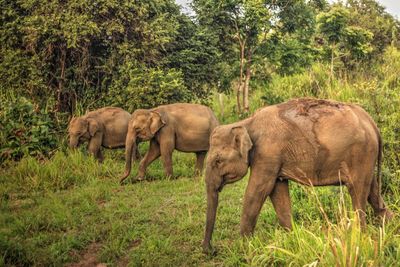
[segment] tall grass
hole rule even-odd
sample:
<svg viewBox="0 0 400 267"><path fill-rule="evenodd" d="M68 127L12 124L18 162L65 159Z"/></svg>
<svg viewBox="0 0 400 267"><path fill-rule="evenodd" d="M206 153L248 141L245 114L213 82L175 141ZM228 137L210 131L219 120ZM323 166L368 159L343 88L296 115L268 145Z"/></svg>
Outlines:
<svg viewBox="0 0 400 267"><path fill-rule="evenodd" d="M359 225L358 217L355 213L351 211L351 206L347 196L341 189L338 201L333 214L326 214L325 209L326 203L320 199L314 187L307 191L312 191L311 196L315 200L315 204L318 208L323 219L317 223L313 223L309 224L293 222L293 230L289 233L281 231L276 231L269 237L271 241L266 242L258 237L252 238L249 242L246 252L249 265L256 266L276 265L293 266L382 266L392 265L397 262L399 254L391 251L394 247L400 247L399 225L396 223L390 223L386 226L385 221L381 221L376 225L368 225L368 229L362 230Z"/></svg>

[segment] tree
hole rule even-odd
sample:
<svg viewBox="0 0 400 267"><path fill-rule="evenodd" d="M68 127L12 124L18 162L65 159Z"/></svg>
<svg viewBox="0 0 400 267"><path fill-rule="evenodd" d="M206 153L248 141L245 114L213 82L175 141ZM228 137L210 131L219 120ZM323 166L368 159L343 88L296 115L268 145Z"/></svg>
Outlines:
<svg viewBox="0 0 400 267"><path fill-rule="evenodd" d="M179 26L177 30L177 36L168 50L165 60L167 67L178 70L182 72L185 85L196 97L202 101L206 101L209 95L209 91L217 85L218 79L218 62L219 52L217 46L217 41L213 35L203 29L187 16L182 14L183 15L178 16Z"/></svg>
<svg viewBox="0 0 400 267"><path fill-rule="evenodd" d="M329 11L318 14L317 18L318 30L326 42L329 47L330 55L330 67L331 65L330 79L332 80L334 76L334 66L335 60L340 59L349 69L353 66L355 62L365 59L368 54L372 52L371 39L372 41L373 34L369 31L360 27L350 25L350 14L349 10L342 6L338 5L339 6L333 6Z"/></svg>
<svg viewBox="0 0 400 267"><path fill-rule="evenodd" d="M391 44L393 37L391 34L394 28L395 29L399 30L400 28L399 22L392 15L387 12L384 7L375 0L348 0L346 6L352 15L349 19L349 23L350 25L359 27L369 31L373 34L371 42L372 49L371 56L377 58L381 56L387 46ZM400 37L399 33L397 33L396 37Z"/></svg>
<svg viewBox="0 0 400 267"><path fill-rule="evenodd" d="M331 57L330 55L331 69L330 78L333 79L334 71L334 65L335 55L337 52L337 47L339 43L343 38L345 30L347 26L350 14L348 10L344 8L338 6L333 8L327 12L321 12L317 17L318 29L329 45Z"/></svg>
<svg viewBox="0 0 400 267"><path fill-rule="evenodd" d="M194 9L196 11L199 22L209 29L218 33L215 33L224 39L223 43L230 47L238 50L239 66L237 87L236 91L237 109L238 113L249 111L249 104L248 100L249 90L249 83L251 78L252 68L252 58L257 48L266 40L267 34L270 29L271 24L270 19L270 13L267 3L261 0L240 0L228 1L201 0L197 1L193 1Z"/></svg>
<svg viewBox="0 0 400 267"><path fill-rule="evenodd" d="M188 96L187 88L195 87L193 92L189 93L190 97L204 97L204 86L209 80L203 64L209 64L211 56L201 51L202 47L207 45L208 39L198 38L197 43L186 40L184 34L189 31L194 41L196 37L196 25L183 15L174 0L157 0L144 1L112 0L108 1L98 0L74 0L68 1L48 0L0 0L1 11L0 24L0 39L2 43L0 50L0 64L1 92L11 90L16 94L26 96L38 107L52 105L56 111L73 113L78 99L82 106L91 108L112 103L110 99L105 97L111 89L129 97L137 88L127 90L128 86L138 82L126 80L133 73L143 80L148 76L155 77L151 82L157 84L154 89L162 95L163 77L166 77L165 84L169 84L176 89L183 90L170 99L163 99L163 101L177 101L175 96ZM177 55L182 59L174 61L171 55ZM191 64L186 64L183 59L188 56Z"/></svg>
<svg viewBox="0 0 400 267"><path fill-rule="evenodd" d="M299 42L295 46L293 41L287 42L286 47L296 47L300 51L305 52L309 44L311 36L314 31L314 16L312 4L308 4L303 0L292 0L288 1L280 0L276 1L264 0L235 0L227 1L205 0L194 0L193 5L199 25L207 29L219 38L221 45L220 50L224 56L225 62L228 63L236 74L237 79L236 86L236 95L237 109L238 113L249 111L249 85L253 72L256 61L268 61L268 55L274 55L275 59L279 58L279 60L284 58L268 48L273 46L277 46L287 40L289 36L298 38ZM290 54L292 49L282 50L282 52L286 52L288 65L292 57ZM318 6L324 5L324 1L310 1ZM231 54L236 54L236 60L230 60ZM301 52L295 54L301 55Z"/></svg>

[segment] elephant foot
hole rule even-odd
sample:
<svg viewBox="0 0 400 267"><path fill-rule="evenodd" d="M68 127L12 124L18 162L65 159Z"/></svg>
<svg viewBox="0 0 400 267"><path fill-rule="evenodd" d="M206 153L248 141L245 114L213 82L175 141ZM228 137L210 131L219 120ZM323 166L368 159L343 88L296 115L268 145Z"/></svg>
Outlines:
<svg viewBox="0 0 400 267"><path fill-rule="evenodd" d="M126 180L127 177L122 177L119 182L121 186L122 185L123 185L125 180Z"/></svg>
<svg viewBox="0 0 400 267"><path fill-rule="evenodd" d="M253 227L247 226L241 226L240 233L241 236L245 238L247 237L251 237L253 235L254 229Z"/></svg>
<svg viewBox="0 0 400 267"><path fill-rule="evenodd" d="M202 247L203 253L209 256L212 256L213 257L217 255L217 253L216 249L213 248L209 242L204 242L203 240Z"/></svg>
<svg viewBox="0 0 400 267"><path fill-rule="evenodd" d="M393 219L394 215L394 213L389 209L385 209L379 214L379 218L380 217L385 219L385 221L389 221Z"/></svg>
<svg viewBox="0 0 400 267"><path fill-rule="evenodd" d="M121 178L120 179L120 185L122 185L125 180L129 177L130 173L130 171L125 171L125 172Z"/></svg>
<svg viewBox="0 0 400 267"><path fill-rule="evenodd" d="M145 180L145 177L143 176L137 176L135 180L137 181L141 181Z"/></svg>
<svg viewBox="0 0 400 267"><path fill-rule="evenodd" d="M384 208L377 211L375 211L375 214L374 223L380 224L383 222L388 222L392 220L395 215L390 209Z"/></svg>
<svg viewBox="0 0 400 267"><path fill-rule="evenodd" d="M202 176L202 169L200 169L196 168L194 172L194 174L197 178L198 177Z"/></svg>

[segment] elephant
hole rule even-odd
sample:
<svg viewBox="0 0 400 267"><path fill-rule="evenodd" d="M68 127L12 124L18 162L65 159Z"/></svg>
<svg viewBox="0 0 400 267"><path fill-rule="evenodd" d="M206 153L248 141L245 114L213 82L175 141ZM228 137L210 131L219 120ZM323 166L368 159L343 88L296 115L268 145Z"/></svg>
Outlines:
<svg viewBox="0 0 400 267"><path fill-rule="evenodd" d="M291 230L291 207L288 180L310 186L345 185L351 197L353 208L358 216L361 227L365 226L365 213L367 200L373 209L376 216L389 219L394 215L386 205L380 193L381 177L382 141L378 128L369 114L358 105L320 99L300 98L279 104L268 106L258 110L250 117L235 123L216 127L210 138L210 147L206 161L205 181L206 185L207 205L205 231L202 247L205 253L212 253L211 240L215 223L218 204L218 195L225 185L242 179L250 168L249 180L244 196L240 227L241 236L248 236L253 233L259 213L265 200L269 196L278 218L279 224L286 229ZM377 176L373 175L377 164Z"/></svg>
<svg viewBox="0 0 400 267"><path fill-rule="evenodd" d="M84 142L88 142L88 152L97 158L99 162L103 162L104 158L101 151L101 147L110 148L121 148L125 147L125 141L128 127L128 123L131 118L131 114L123 109L114 107L105 107L94 111L88 112L86 115L78 117L73 117L69 123L68 131L69 135L69 148L74 149Z"/></svg>
<svg viewBox="0 0 400 267"><path fill-rule="evenodd" d="M161 156L161 158L166 175L173 177L172 154L175 149L182 152L194 152L196 155L196 171L201 172L206 154L209 148L209 138L211 133L219 123L212 110L208 107L199 104L179 103L174 104L164 105L151 109L141 109L135 110L129 123L126 141L126 149L125 158L126 164L124 174L120 181L121 183L130 175L132 154L136 147L136 142L146 141L150 141L149 149L141 161L139 165L137 180L142 180L145 176L147 166L156 159Z"/></svg>

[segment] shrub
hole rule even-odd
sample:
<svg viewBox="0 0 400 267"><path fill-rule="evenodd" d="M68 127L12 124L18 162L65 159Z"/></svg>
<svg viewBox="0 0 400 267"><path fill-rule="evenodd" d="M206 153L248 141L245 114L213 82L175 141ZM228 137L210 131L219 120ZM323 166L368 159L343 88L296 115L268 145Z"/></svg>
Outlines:
<svg viewBox="0 0 400 267"><path fill-rule="evenodd" d="M57 141L55 133L55 125L49 114L43 110L37 110L30 101L23 97L1 97L2 107L0 111L0 127L2 130L0 133L0 162L2 163L7 160L19 160L25 155L29 155L43 157L48 157L57 145Z"/></svg>
<svg viewBox="0 0 400 267"><path fill-rule="evenodd" d="M190 92L184 85L183 76L181 72L174 69L164 70L156 68L148 68L129 62L120 67L118 78L113 83L110 90L109 104L122 107L131 112L135 109L140 108L151 108L159 105L180 102L187 102L193 97Z"/></svg>

